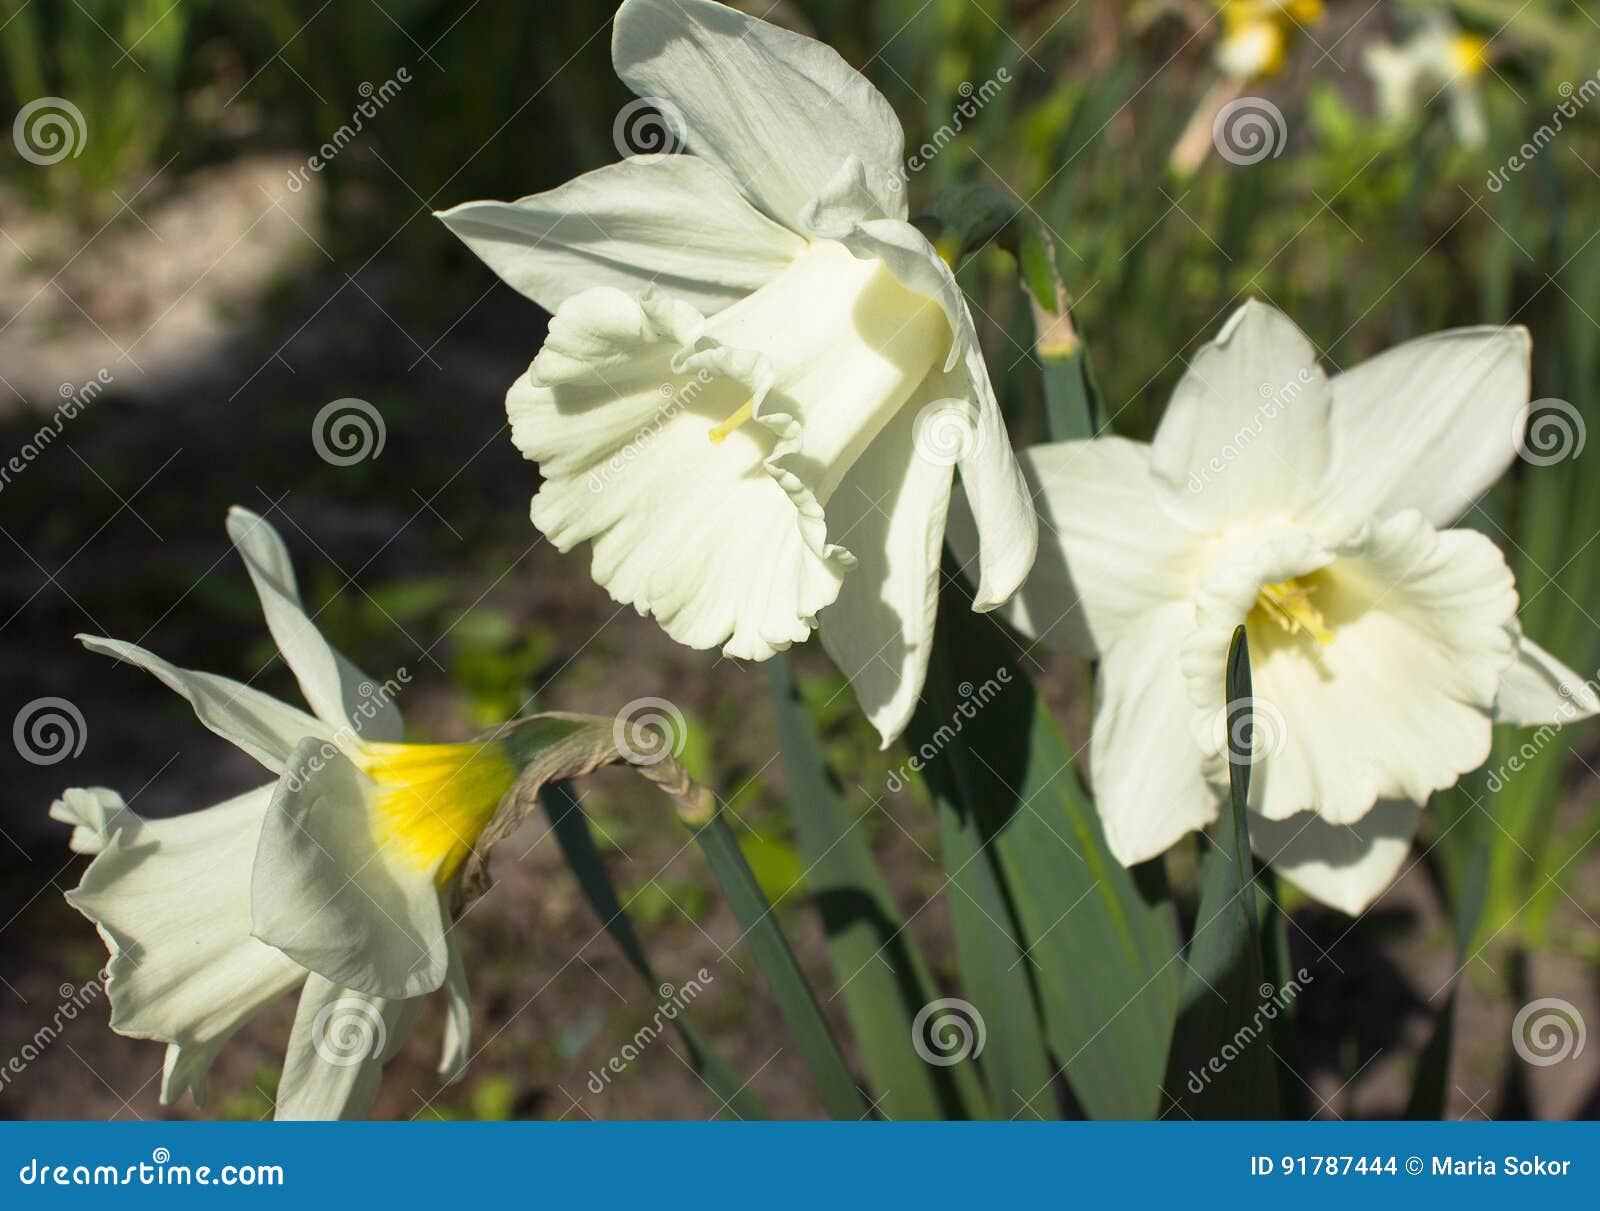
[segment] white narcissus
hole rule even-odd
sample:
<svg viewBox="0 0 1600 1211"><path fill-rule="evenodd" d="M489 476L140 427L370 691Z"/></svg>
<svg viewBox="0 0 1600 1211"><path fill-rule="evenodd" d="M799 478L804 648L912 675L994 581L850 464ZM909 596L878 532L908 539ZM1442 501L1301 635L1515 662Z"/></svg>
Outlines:
<svg viewBox="0 0 1600 1211"><path fill-rule="evenodd" d="M1305 336L1282 313L1252 300L1192 360L1150 445L1115 437L1035 446L1022 454L1048 533L1033 574L1006 612L1019 630L1046 643L1099 661L1089 770L1110 847L1125 865L1148 859L1217 818L1228 776L1224 665L1232 631L1245 624L1252 659L1255 733L1248 822L1255 851L1308 894L1353 914L1362 910L1392 881L1409 848L1422 803L1488 758L1493 723L1562 723L1600 711L1593 688L1521 633L1512 574L1495 542L1471 529L1448 529L1509 466L1529 393L1530 342L1524 329L1464 328L1414 340L1329 379ZM951 529L958 554L972 544L969 524Z"/></svg>
<svg viewBox="0 0 1600 1211"><path fill-rule="evenodd" d="M405 1040L424 994L444 986L451 1002L440 1074L451 1080L467 1062L470 1018L463 967L449 933L449 901L457 871L517 776L501 744L411 745L401 743L402 723L390 688L369 680L327 643L301 605L285 546L262 517L234 508L227 527L260 596L269 627L314 715L225 677L178 668L143 649L114 640L84 636L85 646L144 668L189 700L203 724L261 762L278 780L222 804L169 819L141 819L112 791L72 789L52 807L52 816L74 825L73 849L96 856L69 900L96 924L110 951L107 988L115 1031L169 1043L161 1098L171 1103L187 1088L200 1103L211 1062L230 1035L269 1003L297 987L302 992L277 1100L278 1118L360 1117L373 1101L383 1064Z"/></svg>
<svg viewBox="0 0 1600 1211"><path fill-rule="evenodd" d="M1488 49L1484 38L1462 31L1445 10L1435 13L1414 35L1398 45L1381 39L1369 45L1363 55L1363 66L1375 85L1380 113L1389 124L1404 124L1413 121L1429 103L1443 93L1447 98L1452 127L1458 140L1468 147L1481 147L1488 141L1488 127L1480 81L1488 67Z"/></svg>
<svg viewBox="0 0 1600 1211"><path fill-rule="evenodd" d="M466 202L439 217L504 280L554 314L545 346L506 399L515 442L545 477L532 505L533 523L563 551L592 541L592 576L616 599L654 617L679 642L760 661L818 631L887 745L907 725L925 676L937 599L938 565L956 464L980 531L976 609L992 609L1014 593L1034 560L1038 524L1000 415L967 306L949 268L906 218L902 129L883 96L827 46L706 0L625 0L614 19L613 62L624 83L662 109L691 154L632 157L516 203Z"/></svg>

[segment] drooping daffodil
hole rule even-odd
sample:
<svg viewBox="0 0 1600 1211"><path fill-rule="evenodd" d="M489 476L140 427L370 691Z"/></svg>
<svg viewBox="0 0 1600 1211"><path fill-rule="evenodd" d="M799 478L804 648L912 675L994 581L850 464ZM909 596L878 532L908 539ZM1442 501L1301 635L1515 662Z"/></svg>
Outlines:
<svg viewBox="0 0 1600 1211"><path fill-rule="evenodd" d="M406 744L395 695L410 679L405 669L381 684L363 674L327 642L303 607L285 545L265 519L235 507L227 528L257 591L271 634L311 708L310 713L236 680L180 668L133 644L84 636L86 647L145 669L188 700L203 724L263 764L275 780L220 804L173 818L141 818L105 788L67 790L52 808L52 816L73 826L72 848L95 856L68 900L96 924L111 954L106 985L114 1031L168 1043L161 1099L170 1103L189 1090L200 1105L210 1064L231 1035L279 996L302 990L275 1107L278 1118L341 1118L362 1116L376 1095L383 1065L402 1045L425 995L443 987L450 1003L440 1073L454 1080L469 1058L470 1013L463 962L452 931L466 875L480 872L488 843L525 812L525 800L548 778L576 776L618 757L612 721L554 714L530 717L483 741L453 744ZM668 756L649 776L687 797L691 789Z"/></svg>
<svg viewBox="0 0 1600 1211"><path fill-rule="evenodd" d="M1447 99L1451 124L1457 139L1466 147L1482 147L1489 137L1481 80L1488 66L1488 48L1484 37L1462 30L1445 11L1434 13L1415 33L1399 44L1383 40L1371 43L1364 52L1363 65L1375 87L1380 115L1390 125L1403 126L1413 123L1427 105L1443 93Z"/></svg>
<svg viewBox="0 0 1600 1211"><path fill-rule="evenodd" d="M1032 447L1022 455L1048 532L1031 578L1006 612L1018 629L1045 644L1098 660L1089 772L1111 849L1126 865L1148 859L1216 819L1228 784L1229 714L1225 709L1225 660L1233 630L1246 626L1253 671L1250 834L1256 852L1309 895L1354 914L1390 884L1408 851L1422 804L1486 760L1494 722L1558 725L1600 710L1593 688L1520 631L1513 575L1497 545L1480 531L1451 527L1509 467L1530 393L1530 339L1523 328L1456 329L1412 341L1329 378L1308 339L1281 312L1252 300L1190 362L1151 444L1111 436ZM958 552L972 545L969 525L951 527Z"/></svg>
<svg viewBox="0 0 1600 1211"><path fill-rule="evenodd" d="M611 54L620 78L656 106L688 154L633 156L516 203L468 202L439 216L494 272L554 315L544 347L506 398L514 442L544 475L531 518L562 552L592 541L592 576L617 600L653 617L678 642L761 661L818 631L887 745L906 726L926 673L946 515L956 465L981 531L975 609L992 609L1013 594L1033 562L1038 522L1008 440L967 306L950 269L907 217L902 129L884 98L829 47L708 0L625 0L615 16Z"/></svg>

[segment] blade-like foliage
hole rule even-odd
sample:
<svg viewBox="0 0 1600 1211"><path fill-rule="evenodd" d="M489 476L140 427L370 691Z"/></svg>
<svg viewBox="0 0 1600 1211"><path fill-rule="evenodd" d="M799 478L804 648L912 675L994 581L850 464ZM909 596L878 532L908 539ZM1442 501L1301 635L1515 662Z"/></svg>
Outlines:
<svg viewBox="0 0 1600 1211"><path fill-rule="evenodd" d="M805 884L822 920L839 990L880 1110L894 1121L984 1117L983 1096L973 1063L963 1061L951 1067L927 1062L918 1051L914 1033L918 1013L937 998L933 983L863 833L861 822L849 809L823 754L820 738L797 693L787 660L782 655L768 662L769 678L797 842L806 869Z"/></svg>
<svg viewBox="0 0 1600 1211"><path fill-rule="evenodd" d="M1201 866L1201 893L1193 939L1188 952L1182 1002L1168 1065L1166 1087L1175 1115L1198 1119L1267 1119L1277 1117L1276 1081L1270 1035L1272 1017L1265 1008L1277 990L1263 982L1264 970L1246 818L1254 724L1248 646L1242 625L1234 634L1227 664L1226 699L1230 785L1230 807L1215 829L1212 845Z"/></svg>

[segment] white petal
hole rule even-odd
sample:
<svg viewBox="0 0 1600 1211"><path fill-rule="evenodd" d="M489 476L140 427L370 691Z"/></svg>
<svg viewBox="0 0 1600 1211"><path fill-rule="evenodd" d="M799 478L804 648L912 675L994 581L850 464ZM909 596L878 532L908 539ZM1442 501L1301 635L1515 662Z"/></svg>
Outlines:
<svg viewBox="0 0 1600 1211"><path fill-rule="evenodd" d="M1326 482L1324 498L1308 514L1308 522L1331 532L1410 509L1419 510L1436 528L1450 525L1503 474L1515 455L1516 420L1529 399L1531 343L1527 329L1482 327L1441 332L1404 343L1332 379L1333 407L1329 418L1336 451L1336 469Z"/></svg>
<svg viewBox="0 0 1600 1211"><path fill-rule="evenodd" d="M949 267L915 228L903 222L873 221L858 224L840 239L858 256L880 258L906 289L938 301L954 334L943 369L960 373L966 384L954 396L966 405L964 427L956 445L963 495L979 536L977 555L978 573L974 610L992 610L1011 598L1029 575L1038 547L1038 518L1021 469L1018 465L980 348L970 311Z"/></svg>
<svg viewBox="0 0 1600 1211"><path fill-rule="evenodd" d="M432 868L413 866L395 846L383 844L376 826L378 789L371 778L335 747L308 741L297 747L267 811L254 864L251 901L254 934L309 969L345 987L380 997L417 997L440 987L446 976L448 920Z"/></svg>
<svg viewBox="0 0 1600 1211"><path fill-rule="evenodd" d="M830 536L824 508L851 467L924 382L948 343L947 325L930 300L908 293L879 262L857 259L836 243L819 242L769 286L707 321L680 303L600 289L574 298L556 315L544 350L507 397L515 442L546 476L533 508L533 521L562 550L594 540L593 576L614 598L655 616L674 639L695 647L720 646L730 656L760 660L808 636L818 612L834 600L854 557ZM715 443L712 429L748 410L751 418Z"/></svg>
<svg viewBox="0 0 1600 1211"><path fill-rule="evenodd" d="M1600 713L1600 700L1593 685L1523 634L1520 625L1512 625L1510 632L1515 648L1515 658L1503 675L1494 709L1495 722L1529 726L1552 724L1560 725Z"/></svg>
<svg viewBox="0 0 1600 1211"><path fill-rule="evenodd" d="M1188 624L1186 604L1151 612L1141 626L1132 628L1104 651L1096 680L1096 702L1091 736L1090 773L1096 803L1112 853L1126 866L1161 854L1189 831L1203 828L1217 817L1221 798L1202 773L1202 753L1190 735L1191 709L1178 663L1178 641Z"/></svg>
<svg viewBox="0 0 1600 1211"><path fill-rule="evenodd" d="M1091 659L1129 631L1139 628L1150 611L1187 599L1197 548L1196 538L1162 506L1162 493L1149 472L1149 446L1121 438L1108 438L1037 445L1024 450L1020 459L1039 510L1043 530L1040 551L1025 586L1001 611L1025 635L1062 650ZM960 559L970 559L966 526L959 546L954 525L951 538Z"/></svg>
<svg viewBox="0 0 1600 1211"><path fill-rule="evenodd" d="M707 0L626 0L615 16L612 52L617 73L638 96L666 100L681 117L688 148L722 168L767 215L800 232L808 206L828 191L842 165L854 154L865 168L873 209L861 217L904 218L906 210L902 176L903 134L892 109L872 85L826 45Z"/></svg>
<svg viewBox="0 0 1600 1211"><path fill-rule="evenodd" d="M1409 853L1421 808L1405 801L1381 800L1361 819L1351 824L1333 824L1312 813L1303 813L1275 822L1251 812L1249 819L1251 845L1258 857L1311 897L1353 916L1361 914L1392 882Z"/></svg>
<svg viewBox="0 0 1600 1211"><path fill-rule="evenodd" d="M459 945L452 944L445 987L448 1003L442 1051L438 1071L443 1082L448 1085L459 1079L471 1058L471 1004L465 971L465 965Z"/></svg>
<svg viewBox="0 0 1600 1211"><path fill-rule="evenodd" d="M199 720L210 730L237 746L274 773L281 772L294 745L307 736L325 739L332 735L331 729L319 719L247 685L219 675L179 668L142 648L121 641L81 634L78 638L88 650L107 655L146 670L191 703Z"/></svg>
<svg viewBox="0 0 1600 1211"><path fill-rule="evenodd" d="M1226 526L1289 517L1314 494L1329 466L1328 417L1331 393L1313 347L1301 331L1282 312L1253 299L1234 313L1217 337L1195 355L1178 386L1152 443L1151 470L1169 486L1174 506L1196 521Z"/></svg>
<svg viewBox="0 0 1600 1211"><path fill-rule="evenodd" d="M632 294L651 286L709 315L761 286L804 250L804 240L757 212L722 174L698 156L672 155L629 159L577 177L558 188L509 203L478 201L461 204L437 216L508 284L552 313L568 298L592 287L611 286Z"/></svg>
<svg viewBox="0 0 1600 1211"><path fill-rule="evenodd" d="M250 879L257 838L273 790L269 785L208 809L169 819L143 820L127 809L114 815L103 848L67 900L96 923L111 953L107 991L112 1005L111 1026L121 1034L178 1043L187 1062L167 1077L168 1100L190 1087L198 1094L211 1058L238 1027L305 977L304 969L250 935Z"/></svg>
<svg viewBox="0 0 1600 1211"><path fill-rule="evenodd" d="M1421 802L1485 760L1490 746L1490 712L1512 649L1507 627L1517 607L1511 575L1498 548L1483 535L1461 529L1438 533L1413 511L1385 522L1343 547L1332 562L1302 578L1333 637L1325 646L1304 632L1289 633L1252 605L1247 589L1223 606L1223 597L1202 595L1197 629L1184 646L1197 735L1210 731L1219 755L1227 735L1218 722L1224 695L1221 658L1235 625L1247 619L1257 731L1250 808L1275 821L1313 810L1335 825L1360 820L1380 798ZM1282 582L1289 567L1258 571L1255 583ZM1226 769L1213 765L1212 776L1220 781Z"/></svg>
<svg viewBox="0 0 1600 1211"><path fill-rule="evenodd" d="M903 731L917 705L926 673L937 607L939 567L954 471L953 464L920 456L914 440L919 407L928 391L907 404L853 467L827 505L830 527L857 557L857 565L846 578L838 598L819 616L819 633L825 649L850 680L859 703L887 746Z"/></svg>
<svg viewBox="0 0 1600 1211"><path fill-rule="evenodd" d="M227 526L231 540L244 560L275 642L316 715L336 729L349 729L370 740L399 741L404 725L390 694L329 645L301 604L288 552L274 528L261 517L236 505L229 511Z"/></svg>
<svg viewBox="0 0 1600 1211"><path fill-rule="evenodd" d="M275 1118L281 1121L334 1121L364 1118L377 1096L384 1064L398 1052L413 1026L421 1005L419 999L389 1000L355 992L312 973L307 980L298 1005L276 1101Z"/></svg>
<svg viewBox="0 0 1600 1211"><path fill-rule="evenodd" d="M112 789L96 788L68 788L49 808L50 819L70 825L73 831L68 844L72 852L89 855L98 854L108 839L119 815L127 809L120 795Z"/></svg>

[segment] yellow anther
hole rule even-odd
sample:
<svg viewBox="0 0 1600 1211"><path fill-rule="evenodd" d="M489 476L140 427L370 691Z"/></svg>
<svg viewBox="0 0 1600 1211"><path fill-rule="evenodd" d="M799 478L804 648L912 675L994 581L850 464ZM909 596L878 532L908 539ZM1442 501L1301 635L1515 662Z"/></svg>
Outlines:
<svg viewBox="0 0 1600 1211"><path fill-rule="evenodd" d="M1313 588L1293 579L1283 582L1264 583L1259 592L1256 605L1290 634L1305 631L1321 645L1332 643L1334 633L1328 628L1320 611L1309 603Z"/></svg>
<svg viewBox="0 0 1600 1211"><path fill-rule="evenodd" d="M709 431L709 438L712 444L721 444L727 437L731 433L752 418L754 401L752 398L724 420Z"/></svg>

